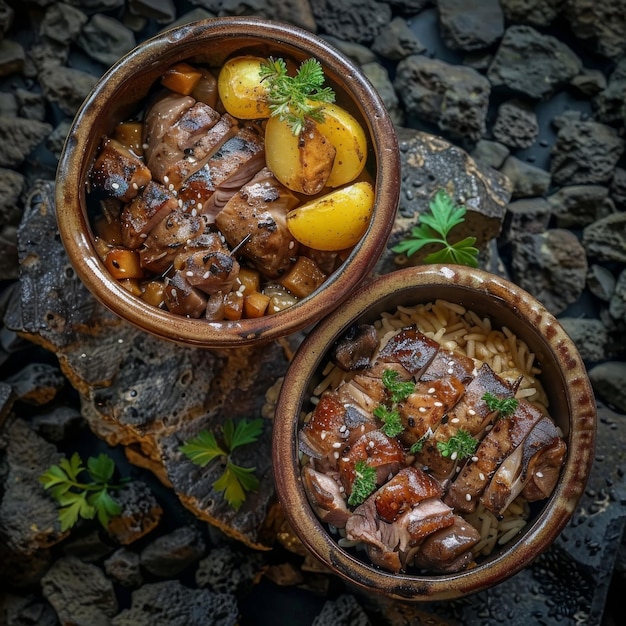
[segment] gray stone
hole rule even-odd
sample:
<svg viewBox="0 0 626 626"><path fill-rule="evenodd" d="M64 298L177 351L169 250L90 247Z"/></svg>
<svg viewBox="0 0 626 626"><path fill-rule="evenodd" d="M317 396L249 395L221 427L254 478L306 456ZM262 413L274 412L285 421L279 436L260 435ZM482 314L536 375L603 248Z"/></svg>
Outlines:
<svg viewBox="0 0 626 626"><path fill-rule="evenodd" d="M157 23L168 24L172 23L176 17L176 6L174 0L129 0L128 6L131 13L155 20Z"/></svg>
<svg viewBox="0 0 626 626"><path fill-rule="evenodd" d="M3 625L10 626L58 626L58 620L51 606L41 599L29 594L21 596L3 592L0 596L0 618L4 617Z"/></svg>
<svg viewBox="0 0 626 626"><path fill-rule="evenodd" d="M0 224L16 226L19 222L22 216L22 210L18 203L25 186L25 179L22 174L12 169L0 168Z"/></svg>
<svg viewBox="0 0 626 626"><path fill-rule="evenodd" d="M489 79L494 87L504 87L527 97L539 99L550 96L560 87L568 83L582 68L582 63L576 54L567 46L553 36L542 34L530 26L510 26L506 31L487 74Z"/></svg>
<svg viewBox="0 0 626 626"><path fill-rule="evenodd" d="M587 270L587 262L584 250L575 235L570 231L562 229L551 229L541 234L525 234L512 242L512 265L515 282L532 294L550 310L554 315L558 315L579 298L584 288Z"/></svg>
<svg viewBox="0 0 626 626"><path fill-rule="evenodd" d="M68 438L77 431L84 422L80 411L72 406L58 406L47 412L38 413L30 420L35 431L48 441L55 442L60 442Z"/></svg>
<svg viewBox="0 0 626 626"><path fill-rule="evenodd" d="M622 361L607 361L596 365L588 371L589 378L596 394L606 403L622 413L626 413L626 386L623 381L626 381L626 362Z"/></svg>
<svg viewBox="0 0 626 626"><path fill-rule="evenodd" d="M61 111L69 116L73 116L85 99L99 78L91 73L70 67L56 67L46 66L41 72L39 76L43 94L50 103L59 107ZM53 129L49 128L48 133Z"/></svg>
<svg viewBox="0 0 626 626"><path fill-rule="evenodd" d="M246 553L234 546L226 545L211 549L207 556L199 562L195 575L195 581L199 588L207 587L219 593L230 593L240 596L248 591L264 567L264 561L260 553Z"/></svg>
<svg viewBox="0 0 626 626"><path fill-rule="evenodd" d="M2 39L0 42L0 77L9 76L22 71L25 64L25 52L23 48L18 42L8 39Z"/></svg>
<svg viewBox="0 0 626 626"><path fill-rule="evenodd" d="M143 577L141 572L140 559L138 554L124 547L117 550L104 561L104 568L107 575L110 578L116 583L126 588L139 588L143 583Z"/></svg>
<svg viewBox="0 0 626 626"><path fill-rule="evenodd" d="M52 130L52 126L47 123L21 118L0 117L0 167L10 167L15 168L20 165L37 145L41 143Z"/></svg>
<svg viewBox="0 0 626 626"><path fill-rule="evenodd" d="M512 198L543 197L547 195L550 188L551 178L550 173L543 169L510 155L506 159L499 171L509 179L512 187Z"/></svg>
<svg viewBox="0 0 626 626"><path fill-rule="evenodd" d="M607 187L599 185L571 185L562 187L548 197L552 213L558 227L567 228L577 228L584 227L615 212L615 207L608 195L609 191Z"/></svg>
<svg viewBox="0 0 626 626"><path fill-rule="evenodd" d="M402 125L404 121L404 113L400 105L398 97L389 76L387 69L379 63L372 62L361 65L361 69L367 77L372 83L383 102L388 113L392 121L395 125Z"/></svg>
<svg viewBox="0 0 626 626"><path fill-rule="evenodd" d="M0 117L18 117L18 105L16 95L12 92L0 92Z"/></svg>
<svg viewBox="0 0 626 626"><path fill-rule="evenodd" d="M624 150L624 141L613 127L590 120L585 120L575 114L561 117L554 121L559 126L556 140L551 151L550 170L555 184L560 185L593 184L609 184L614 170Z"/></svg>
<svg viewBox="0 0 626 626"><path fill-rule="evenodd" d="M5 379L6 384L11 385L16 396L21 401L29 404L38 405L43 405L53 400L56 395L66 385L66 380L58 366L42 363L29 363L20 370Z"/></svg>
<svg viewBox="0 0 626 626"><path fill-rule="evenodd" d="M0 232L0 280L12 280L18 278L19 272L19 268L17 250L17 230L15 226L11 225L5 225Z"/></svg>
<svg viewBox="0 0 626 626"><path fill-rule="evenodd" d="M95 563L102 560L113 552L114 548L109 539L104 536L100 531L100 527L96 526L87 532L83 532L71 537L63 543L62 548L63 555L74 557L86 563Z"/></svg>
<svg viewBox="0 0 626 626"><path fill-rule="evenodd" d="M169 533L161 536L151 542L141 551L140 558L142 567L153 575L163 578L175 577L187 568L201 559L206 550L206 544L196 528L188 526L182 526Z"/></svg>
<svg viewBox="0 0 626 626"><path fill-rule="evenodd" d="M550 207L547 201L542 198L530 198L512 201L508 206L504 222L503 233L505 241L515 240L525 233L539 234L544 232L548 227L550 220Z"/></svg>
<svg viewBox="0 0 626 626"><path fill-rule="evenodd" d="M425 47L419 40L407 23L402 17L394 17L389 23L384 26L374 40L371 47L372 51L384 58L397 61L412 54L417 54L424 51Z"/></svg>
<svg viewBox="0 0 626 626"><path fill-rule="evenodd" d="M487 48L496 42L504 35L504 15L499 0L438 0L437 5L440 23L440 29L442 38L447 47L454 50L470 51Z"/></svg>
<svg viewBox="0 0 626 626"><path fill-rule="evenodd" d="M369 63L378 62L378 58L371 48L361 44L350 41L343 40L328 34L320 34L321 38L328 42L352 60L358 65L363 65Z"/></svg>
<svg viewBox="0 0 626 626"><path fill-rule="evenodd" d="M317 25L321 30L330 33L339 38L364 44L370 44L380 32L383 26L391 20L392 13L389 4L373 0L344 0L340 3L329 0L310 0L310 5Z"/></svg>
<svg viewBox="0 0 626 626"><path fill-rule="evenodd" d="M112 617L118 612L118 605L112 583L100 568L94 565L86 563L75 557L67 556L56 560L42 580L42 591L44 596L54 608L61 623L71 624L75 626L110 626Z"/></svg>
<svg viewBox="0 0 626 626"><path fill-rule="evenodd" d="M238 622L238 610L236 598L230 594L221 594L212 592L206 589L191 589L176 581L165 581L160 583L146 584L132 593L131 607L122 611L111 620L110 626L155 626L159 624L170 626L235 626Z"/></svg>
<svg viewBox="0 0 626 626"><path fill-rule="evenodd" d="M41 94L22 89L16 89L15 93L19 108L19 116L25 118L42 122L44 122L46 116L45 101Z"/></svg>
<svg viewBox="0 0 626 626"><path fill-rule="evenodd" d="M583 232L582 242L589 257L602 261L616 261L620 263L626 263L626 213L618 212L596 221L585 228Z"/></svg>
<svg viewBox="0 0 626 626"><path fill-rule="evenodd" d="M509 148L499 142L482 139L477 142L477 143L471 154L474 159L482 164L496 169L500 168L510 153Z"/></svg>
<svg viewBox="0 0 626 626"><path fill-rule="evenodd" d="M3 35L7 33L13 23L15 13L13 8L3 0L0 0L0 33Z"/></svg>
<svg viewBox="0 0 626 626"><path fill-rule="evenodd" d="M604 302L609 302L615 290L616 280L612 273L606 267L596 264L591 264L587 276L587 286L592 294Z"/></svg>
<svg viewBox="0 0 626 626"><path fill-rule="evenodd" d="M626 92L626 58L619 61L609 76L608 84L604 89L600 91L592 101L596 118L600 121L609 124L622 124L624 121L624 95Z"/></svg>
<svg viewBox="0 0 626 626"><path fill-rule="evenodd" d="M136 43L134 33L117 20L102 14L97 14L92 16L88 23L83 27L77 40L78 44L90 57L108 67L112 65L125 54L135 47Z"/></svg>
<svg viewBox="0 0 626 626"><path fill-rule="evenodd" d="M486 73L493 60L493 53L488 51L480 50L465 54L463 58L463 65L464 65L482 73Z"/></svg>
<svg viewBox="0 0 626 626"><path fill-rule="evenodd" d="M601 361L605 358L608 338L607 330L603 323L598 319L575 318L569 317L560 317L559 321L566 332L574 342L581 356L587 365Z"/></svg>
<svg viewBox="0 0 626 626"><path fill-rule="evenodd" d="M40 27L40 34L56 42L67 45L74 41L80 33L82 28L87 22L88 19L84 12L78 8L69 4L61 3L54 3L47 7L42 21Z"/></svg>
<svg viewBox="0 0 626 626"><path fill-rule="evenodd" d="M50 39L46 38L38 41L28 49L27 62L24 70L24 74L31 77L39 79L38 74L47 69L53 69L62 67L67 63L69 56L69 45L57 42Z"/></svg>
<svg viewBox="0 0 626 626"><path fill-rule="evenodd" d="M493 134L495 139L506 146L513 149L523 149L528 148L534 144L539 132L537 117L533 108L525 102L515 99L503 103L498 109L497 116L493 128Z"/></svg>
<svg viewBox="0 0 626 626"><path fill-rule="evenodd" d="M626 169L617 166L614 171L612 180L610 186L610 194L616 206L621 210L626 210Z"/></svg>
<svg viewBox="0 0 626 626"><path fill-rule="evenodd" d="M372 623L364 610L353 595L343 594L338 597L334 600L327 600L324 605L321 611L312 622L312 626L370 626Z"/></svg>
<svg viewBox="0 0 626 626"><path fill-rule="evenodd" d="M545 27L550 25L559 14L566 0L499 0L507 21L516 24L521 23L539 27Z"/></svg>
<svg viewBox="0 0 626 626"><path fill-rule="evenodd" d="M60 158L65 142L70 130L72 122L71 120L62 120L47 137L45 144L47 149L58 159Z"/></svg>
<svg viewBox="0 0 626 626"><path fill-rule="evenodd" d="M612 318L621 322L626 322L626 268L620 272L615 285L615 288L609 303L609 312Z"/></svg>
<svg viewBox="0 0 626 626"><path fill-rule="evenodd" d="M452 65L441 60L412 54L398 63L394 83L394 87L402 100L407 114L437 125L440 130L455 138L472 141L478 141L485 133L490 91L489 81L473 69Z"/></svg>
<svg viewBox="0 0 626 626"><path fill-rule="evenodd" d="M595 96L604 90L608 84L605 76L601 70L584 68L581 72L571 80L570 85L583 96L591 97Z"/></svg>

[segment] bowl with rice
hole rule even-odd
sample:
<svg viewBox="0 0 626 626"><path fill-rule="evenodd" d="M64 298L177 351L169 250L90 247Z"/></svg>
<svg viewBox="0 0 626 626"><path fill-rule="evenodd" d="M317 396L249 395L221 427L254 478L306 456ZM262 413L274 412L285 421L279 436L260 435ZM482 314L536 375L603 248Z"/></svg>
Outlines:
<svg viewBox="0 0 626 626"><path fill-rule="evenodd" d="M568 522L583 491L593 458L596 412L593 394L580 354L555 317L532 296L509 281L478 269L449 265L432 265L402 269L376 278L355 293L310 333L298 350L284 379L275 414L273 451L277 493L289 525L309 551L336 574L359 587L397 599L427 601L456 598L488 588L517 573L547 549Z"/></svg>

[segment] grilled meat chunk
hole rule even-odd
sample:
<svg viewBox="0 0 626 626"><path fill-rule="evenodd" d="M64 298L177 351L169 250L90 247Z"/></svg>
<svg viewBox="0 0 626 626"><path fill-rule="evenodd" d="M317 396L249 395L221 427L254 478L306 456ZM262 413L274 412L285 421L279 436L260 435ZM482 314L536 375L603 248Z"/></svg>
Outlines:
<svg viewBox="0 0 626 626"><path fill-rule="evenodd" d="M329 474L317 471L309 466L304 466L302 473L302 480L304 488L311 505L320 519L325 522L331 524L337 528L344 528L351 513L346 504L341 485Z"/></svg>
<svg viewBox="0 0 626 626"><path fill-rule="evenodd" d="M379 341L375 327L369 324L362 324L358 325L353 325L337 342L333 348L331 358L335 364L347 371L363 369L369 366L372 358L378 346Z"/></svg>
<svg viewBox="0 0 626 626"><path fill-rule="evenodd" d="M376 360L385 363L400 363L417 381L420 377L422 372L431 362L440 348L440 344L424 335L415 326L401 330L390 338L378 353Z"/></svg>

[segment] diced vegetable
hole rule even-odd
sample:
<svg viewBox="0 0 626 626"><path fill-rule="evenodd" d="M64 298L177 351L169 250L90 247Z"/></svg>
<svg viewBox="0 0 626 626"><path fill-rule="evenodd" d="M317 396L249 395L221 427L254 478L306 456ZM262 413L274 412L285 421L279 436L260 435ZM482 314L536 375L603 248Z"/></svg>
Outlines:
<svg viewBox="0 0 626 626"><path fill-rule="evenodd" d="M115 127L114 138L131 151L138 156L143 156L143 138L142 134L143 130L143 126L141 122L132 122L122 122Z"/></svg>
<svg viewBox="0 0 626 626"><path fill-rule="evenodd" d="M294 238L304 245L319 250L342 250L356 245L367 229L373 211L375 194L372 185L367 182L357 182L346 187L336 190L300 206L287 214L287 225Z"/></svg>
<svg viewBox="0 0 626 626"><path fill-rule="evenodd" d="M266 155L266 161L269 168L280 182L291 190L309 195L313 195L322 191L326 184L332 170L336 152L332 144L319 130L317 124L310 120L306 119L304 130L295 137L287 121L282 121L277 117L271 117L267 122L265 135Z"/></svg>
<svg viewBox="0 0 626 626"><path fill-rule="evenodd" d="M247 318L256 318L264 316L270 300L270 297L264 294L258 292L254 292L244 296L244 316Z"/></svg>
<svg viewBox="0 0 626 626"><path fill-rule="evenodd" d="M218 97L217 79L215 77L210 71L204 68L200 68L201 76L199 80L190 95L198 101L206 104L215 109L217 105Z"/></svg>
<svg viewBox="0 0 626 626"><path fill-rule="evenodd" d="M186 63L178 63L167 70L161 78L161 84L170 90L185 96L190 95L198 83L202 75L198 69Z"/></svg>
<svg viewBox="0 0 626 626"><path fill-rule="evenodd" d="M145 284L141 296L143 300L156 307L161 307L164 303L164 283L159 280L152 280Z"/></svg>
<svg viewBox="0 0 626 626"><path fill-rule="evenodd" d="M326 276L312 260L307 257L300 256L285 276L281 278L280 283L292 293L299 298L303 298L309 295L323 283L326 278Z"/></svg>
<svg viewBox="0 0 626 626"><path fill-rule="evenodd" d="M125 278L119 280L119 284L125 288L129 292L136 296L142 296L142 290L140 284L139 279L135 278Z"/></svg>
<svg viewBox="0 0 626 626"><path fill-rule="evenodd" d="M269 117L270 113L267 98L267 87L261 80L259 71L261 64L265 62L265 58L246 55L230 59L223 65L218 76L218 91L220 99L225 109L230 115L243 119L257 119Z"/></svg>
<svg viewBox="0 0 626 626"><path fill-rule="evenodd" d="M248 267L241 267L238 276L239 281L244 287L244 295L247 295L253 292L257 292L261 291L261 277L259 271Z"/></svg>
<svg viewBox="0 0 626 626"><path fill-rule="evenodd" d="M224 318L232 321L236 321L242 318L243 314L243 309L244 297L239 291L232 291L227 294L224 299Z"/></svg>
<svg viewBox="0 0 626 626"><path fill-rule="evenodd" d="M102 216L95 221L94 227L95 235L108 244L117 245L122 245L122 237L121 224L119 220L109 222L109 221Z"/></svg>
<svg viewBox="0 0 626 626"><path fill-rule="evenodd" d="M140 278L144 276L144 271L140 264L139 255L136 251L129 250L124 248L111 248L105 256L104 263L108 270L114 278L118 279L135 278Z"/></svg>

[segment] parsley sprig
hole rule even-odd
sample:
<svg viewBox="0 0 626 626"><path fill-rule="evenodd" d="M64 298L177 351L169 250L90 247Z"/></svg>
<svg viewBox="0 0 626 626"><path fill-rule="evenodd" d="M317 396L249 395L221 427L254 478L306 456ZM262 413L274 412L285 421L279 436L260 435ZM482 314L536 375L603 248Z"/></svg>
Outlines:
<svg viewBox="0 0 626 626"><path fill-rule="evenodd" d="M429 210L419 215L419 224L411 230L411 235L391 249L397 253L406 253L407 256L411 256L428 244L437 244L441 248L424 257L424 263L454 263L474 267L478 266L478 249L474 247L477 238L469 236L451 245L448 239L448 235L453 228L464 221L466 212L465 207L456 205L445 190L439 190L429 204Z"/></svg>
<svg viewBox="0 0 626 626"><path fill-rule="evenodd" d="M269 57L266 63L262 64L260 68L261 81L267 81L270 113L289 124L295 136L299 135L305 124L305 118L310 118L315 121L322 122L324 118L320 104L334 102L335 98L334 91L329 87L323 87L325 78L322 66L316 59L311 58L303 61L294 76L289 76L285 59Z"/></svg>
<svg viewBox="0 0 626 626"><path fill-rule="evenodd" d="M437 447L443 457L450 457L456 460L460 460L473 455L479 442L466 431L461 429L446 442L441 441L437 442Z"/></svg>
<svg viewBox="0 0 626 626"><path fill-rule="evenodd" d="M512 397L504 398L500 398L489 392L487 392L481 397L486 403L490 411L499 411L499 417L508 417L514 413L519 403L517 399Z"/></svg>
<svg viewBox="0 0 626 626"><path fill-rule="evenodd" d="M51 495L59 505L58 513L62 531L66 531L75 525L79 518L90 519L97 517L103 527L107 528L111 517L121 513L121 507L111 496L109 491L121 488L128 479L122 479L118 485L111 482L115 471L114 461L103 452L96 457L89 457L85 466L78 453L74 453L70 459L64 458L57 464L53 465L40 476L39 480L45 489L50 491ZM87 473L89 481L81 480L80 475Z"/></svg>
<svg viewBox="0 0 626 626"><path fill-rule="evenodd" d="M400 434L404 430L397 404L406 399L414 390L415 384L409 381L398 381L399 374L396 370L386 369L383 373L381 378L384 385L389 393L390 405L380 404L374 409L373 414L383 422L382 430L388 437L394 437Z"/></svg>
<svg viewBox="0 0 626 626"><path fill-rule="evenodd" d="M260 482L254 474L256 467L242 467L232 462L230 455L235 449L247 444L254 443L263 431L263 419L250 420L243 419L235 424L232 420L228 420L221 426L223 446L218 443L214 433L208 430L204 430L179 448L194 464L204 467L218 458L224 459L225 464L223 473L212 485L215 490L223 493L226 500L235 510L239 509L245 500L247 492L257 491Z"/></svg>
<svg viewBox="0 0 626 626"><path fill-rule="evenodd" d="M376 469L363 460L360 460L355 463L355 478L353 482L351 492L347 503L352 506L358 505L365 501L368 497L376 488Z"/></svg>

